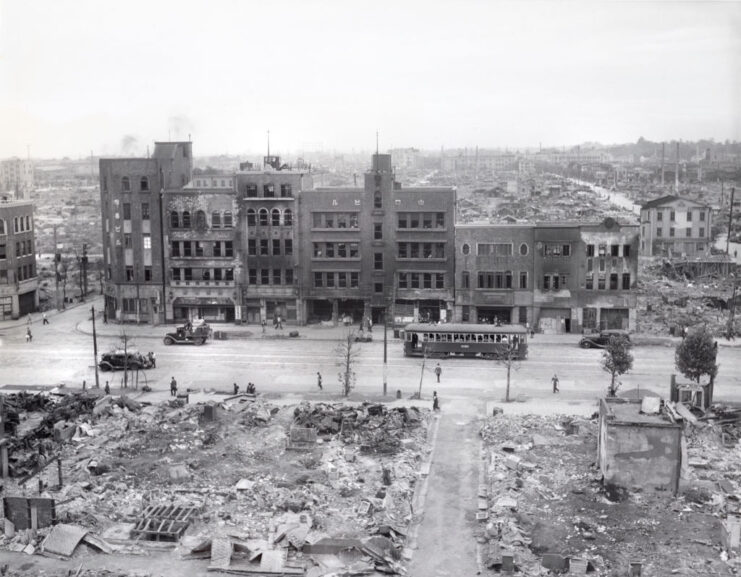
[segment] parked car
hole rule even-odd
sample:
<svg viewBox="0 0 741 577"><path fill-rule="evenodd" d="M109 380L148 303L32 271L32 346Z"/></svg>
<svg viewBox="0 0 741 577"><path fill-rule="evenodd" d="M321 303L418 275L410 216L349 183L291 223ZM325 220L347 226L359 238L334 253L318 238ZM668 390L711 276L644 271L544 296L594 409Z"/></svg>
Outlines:
<svg viewBox="0 0 741 577"><path fill-rule="evenodd" d="M195 322L193 323L187 323L183 326L177 327L175 332L171 332L166 334L163 340L165 345L182 344L186 344L201 345L205 343L212 334L212 330L209 325L204 322Z"/></svg>
<svg viewBox="0 0 741 577"><path fill-rule="evenodd" d="M153 367L151 360L147 357L136 351L129 351L126 353L121 350L115 350L102 355L98 366L103 371L123 370L127 368L130 370L148 369Z"/></svg>
<svg viewBox="0 0 741 577"><path fill-rule="evenodd" d="M611 337L616 337L623 338L630 342L630 339L628 331L617 329L609 329L601 331L597 334L587 335L580 340L579 345L582 348L603 348L608 344Z"/></svg>

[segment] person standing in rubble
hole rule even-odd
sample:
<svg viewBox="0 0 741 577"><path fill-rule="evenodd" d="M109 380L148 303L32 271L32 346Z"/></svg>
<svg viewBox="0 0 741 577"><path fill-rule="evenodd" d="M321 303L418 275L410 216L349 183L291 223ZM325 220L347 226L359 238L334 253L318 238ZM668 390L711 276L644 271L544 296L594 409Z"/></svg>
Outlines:
<svg viewBox="0 0 741 577"><path fill-rule="evenodd" d="M439 403L439 398L436 391L434 391L433 394L433 411L438 411L440 410Z"/></svg>
<svg viewBox="0 0 741 577"><path fill-rule="evenodd" d="M559 380L558 376L554 372L554 374L551 380L552 380L553 393L557 393L560 392L559 387Z"/></svg>
<svg viewBox="0 0 741 577"><path fill-rule="evenodd" d="M239 387L236 382L234 383L233 384L233 395L238 395L239 393Z"/></svg>
<svg viewBox="0 0 741 577"><path fill-rule="evenodd" d="M170 383L170 395L176 397L177 395L177 382L173 376Z"/></svg>
<svg viewBox="0 0 741 577"><path fill-rule="evenodd" d="M32 340L32 333L30 327L28 327L27 330L26 336L26 340L27 342L31 342Z"/></svg>
<svg viewBox="0 0 741 577"><path fill-rule="evenodd" d="M322 382L322 376L320 372L317 372L317 385L320 391L324 390L323 389Z"/></svg>
<svg viewBox="0 0 741 577"><path fill-rule="evenodd" d="M442 370L439 364L438 362L434 370L435 373L437 378L437 383L440 383L440 378Z"/></svg>
<svg viewBox="0 0 741 577"><path fill-rule="evenodd" d="M262 334L265 334L267 322L266 322L265 318L262 318L261 322L262 330Z"/></svg>
<svg viewBox="0 0 741 577"><path fill-rule="evenodd" d="M105 395L109 395L110 393L110 388L109 383L107 380L105 383L104 391Z"/></svg>

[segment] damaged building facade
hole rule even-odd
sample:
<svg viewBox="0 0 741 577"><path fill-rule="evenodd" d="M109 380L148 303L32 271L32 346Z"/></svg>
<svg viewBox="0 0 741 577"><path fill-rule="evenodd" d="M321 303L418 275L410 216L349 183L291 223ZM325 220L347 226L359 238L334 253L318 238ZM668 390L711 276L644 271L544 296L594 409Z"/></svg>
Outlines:
<svg viewBox="0 0 741 577"><path fill-rule="evenodd" d="M311 176L306 171L294 170L282 164L279 157L269 156L264 158L264 170L258 170L245 164L235 176L237 203L239 218L239 247L242 257L242 267L239 290L242 300L243 320L251 324L257 324L264 320L279 318L291 324L303 324L305 320L299 289L299 277L301 266L299 258L297 204L302 192L313 187Z"/></svg>
<svg viewBox="0 0 741 577"><path fill-rule="evenodd" d="M656 256L690 258L707 256L711 255L712 237L712 211L711 207L692 200L670 195L647 202L642 206L640 215L641 237L640 251L642 256Z"/></svg>
<svg viewBox="0 0 741 577"><path fill-rule="evenodd" d="M124 322L141 322L160 323L172 318L172 311L166 311L164 304L172 301L167 298L169 281L164 254L169 247L166 233L162 191L183 187L192 179L192 144L188 142L156 142L153 156L146 158L127 158L99 159L103 240L103 254L105 273L105 308L108 318Z"/></svg>
<svg viewBox="0 0 741 577"><path fill-rule="evenodd" d="M531 225L463 225L456 227L456 320L462 322L493 322L527 324L545 333L564 333L613 328L632 330L635 326L635 288L637 279L639 230L637 225L623 225L609 218L599 223L538 223Z"/></svg>
<svg viewBox="0 0 741 577"><path fill-rule="evenodd" d="M301 293L307 321L335 321L349 317L356 322L365 317L382 323L385 309L390 306L395 322L409 322L416 320L450 320L453 308L454 244L456 189L451 187L404 188L396 181L390 154L374 154L371 169L365 173L363 188L319 188L304 191L299 200Z"/></svg>
<svg viewBox="0 0 741 577"><path fill-rule="evenodd" d="M15 319L37 310L39 302L34 231L33 203L29 201L2 198L0 202L0 320Z"/></svg>

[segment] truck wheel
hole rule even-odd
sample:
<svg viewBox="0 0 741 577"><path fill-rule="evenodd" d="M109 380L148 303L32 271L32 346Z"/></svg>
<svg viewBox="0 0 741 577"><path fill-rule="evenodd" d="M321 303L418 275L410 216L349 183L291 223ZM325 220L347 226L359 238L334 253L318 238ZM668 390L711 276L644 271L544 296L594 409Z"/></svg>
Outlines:
<svg viewBox="0 0 741 577"><path fill-rule="evenodd" d="M580 343L580 347L586 349L592 348L591 347L591 343L587 341L585 341Z"/></svg>
<svg viewBox="0 0 741 577"><path fill-rule="evenodd" d="M100 370L106 372L111 370L111 365L107 363L101 363L99 366Z"/></svg>
<svg viewBox="0 0 741 577"><path fill-rule="evenodd" d="M163 339L165 345L169 345L167 346L174 344L174 340L171 337L167 336Z"/></svg>

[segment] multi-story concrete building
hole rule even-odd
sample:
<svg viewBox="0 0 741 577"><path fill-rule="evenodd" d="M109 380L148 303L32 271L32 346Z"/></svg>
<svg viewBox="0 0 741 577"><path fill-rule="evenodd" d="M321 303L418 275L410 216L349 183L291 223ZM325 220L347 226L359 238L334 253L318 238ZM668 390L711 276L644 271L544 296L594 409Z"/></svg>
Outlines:
<svg viewBox="0 0 741 577"><path fill-rule="evenodd" d="M461 225L456 228L456 321L493 322L528 324L544 332L573 332L609 328L634 328L634 319L639 229L637 225L622 225L609 218L600 223L539 223L531 225Z"/></svg>
<svg viewBox="0 0 741 577"><path fill-rule="evenodd" d="M157 142L151 158L127 158L99 159L105 277L105 305L108 318L129 322L162 322L173 318L172 304L167 287L169 283L164 252L171 247L166 235L164 208L162 202L164 191L182 188L191 180L192 166L192 146L190 142Z"/></svg>
<svg viewBox="0 0 741 577"><path fill-rule="evenodd" d="M203 173L194 177L188 184L165 190L164 195L166 251L165 256L167 295L166 304L168 319L179 322L202 318L208 321L234 321L239 318L239 295L238 282L242 268L238 247L238 211L235 192L235 180L233 175L218 173Z"/></svg>
<svg viewBox="0 0 741 577"><path fill-rule="evenodd" d="M456 309L455 319L459 322L487 322L498 321L504 324L515 323L527 324L532 319L533 291L534 227L530 225L508 225L473 224L456 226L456 283L455 287Z"/></svg>
<svg viewBox="0 0 741 577"><path fill-rule="evenodd" d="M34 168L31 160L14 157L0 162L0 192L13 192L16 200L30 199L35 186L34 181Z"/></svg>
<svg viewBox="0 0 741 577"><path fill-rule="evenodd" d="M300 270L298 239L298 200L306 189L312 188L313 184L309 173L282 165L278 157L265 157L262 171L246 167L235 175L239 221L239 248L242 266L240 279L241 295L243 306L243 320L249 323L259 323L263 318L270 322L278 317L289 323L303 324L305 320L304 311L301 305L299 288Z"/></svg>
<svg viewBox="0 0 741 577"><path fill-rule="evenodd" d="M712 243L712 212L711 207L691 200L669 195L647 202L642 206L640 215L641 231L640 253L644 256L694 257L710 255Z"/></svg>
<svg viewBox="0 0 741 577"><path fill-rule="evenodd" d="M14 319L38 309L38 283L35 254L33 206L32 201L16 200L1 196L0 201L0 320Z"/></svg>
<svg viewBox="0 0 741 577"><path fill-rule="evenodd" d="M337 320L348 316L357 321L365 317L381 323L386 308L390 307L397 322L419 319L450 319L452 314L454 277L454 223L456 192L452 187L426 188L402 188L395 178L390 155L375 154L371 169L365 173L364 188L320 188L304 191L299 199L300 299L304 307L306 321Z"/></svg>

